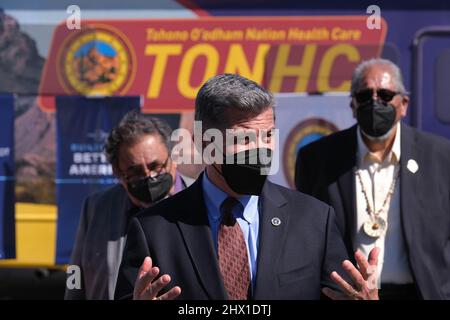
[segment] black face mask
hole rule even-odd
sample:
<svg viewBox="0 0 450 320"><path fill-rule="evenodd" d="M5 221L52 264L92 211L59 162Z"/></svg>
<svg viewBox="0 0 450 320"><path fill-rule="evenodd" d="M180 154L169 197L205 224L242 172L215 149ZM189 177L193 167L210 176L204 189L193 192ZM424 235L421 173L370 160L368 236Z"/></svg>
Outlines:
<svg viewBox="0 0 450 320"><path fill-rule="evenodd" d="M135 182L128 182L127 184L128 190L132 196L145 203L153 203L158 201L164 198L169 192L173 184L173 179L171 174L167 173L163 173L153 177L147 177L139 180Z"/></svg>
<svg viewBox="0 0 450 320"><path fill-rule="evenodd" d="M381 102L377 100L373 100L365 104L358 106L357 111L357 120L360 127L363 132L367 135L371 137L380 137L386 134L393 126L395 122L396 116L396 112L395 108L392 104L386 103Z"/></svg>
<svg viewBox="0 0 450 320"><path fill-rule="evenodd" d="M235 192L239 194L252 195L260 195L265 182L270 168L272 156L272 150L265 148L254 148L256 149L245 150L224 158L224 162L221 166L222 170L221 174L224 178L230 188Z"/></svg>

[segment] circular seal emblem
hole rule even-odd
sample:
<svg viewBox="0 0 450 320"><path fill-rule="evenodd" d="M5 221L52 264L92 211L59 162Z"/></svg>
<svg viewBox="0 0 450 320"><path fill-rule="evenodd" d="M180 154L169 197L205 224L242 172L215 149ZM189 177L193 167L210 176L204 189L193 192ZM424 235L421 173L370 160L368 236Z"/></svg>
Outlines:
<svg viewBox="0 0 450 320"><path fill-rule="evenodd" d="M326 120L319 118L311 118L300 122L292 129L288 135L284 145L283 157L284 173L286 179L290 187L295 188L295 165L298 152L300 148L310 143L334 132L338 131L338 128L332 123Z"/></svg>
<svg viewBox="0 0 450 320"><path fill-rule="evenodd" d="M93 95L119 95L125 92L131 84L135 74L136 64L132 47L128 40L120 31L105 25L90 25L82 30L74 33L65 40L61 47L58 61L59 79L61 84L66 92L70 94Z"/></svg>
<svg viewBox="0 0 450 320"><path fill-rule="evenodd" d="M271 222L273 226L277 226L281 225L281 219L277 217L275 217L271 219Z"/></svg>

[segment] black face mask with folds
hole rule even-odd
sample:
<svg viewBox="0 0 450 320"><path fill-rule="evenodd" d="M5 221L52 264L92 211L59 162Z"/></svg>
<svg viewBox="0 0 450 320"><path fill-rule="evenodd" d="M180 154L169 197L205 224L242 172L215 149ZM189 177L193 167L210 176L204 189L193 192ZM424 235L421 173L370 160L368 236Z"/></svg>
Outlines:
<svg viewBox="0 0 450 320"><path fill-rule="evenodd" d="M373 100L365 104L358 106L357 111L357 120L360 127L363 132L367 135L371 137L380 137L386 134L393 126L395 122L396 118L396 109L392 104L386 103L381 102L377 100Z"/></svg>
<svg viewBox="0 0 450 320"><path fill-rule="evenodd" d="M167 173L163 173L153 177L147 177L134 182L128 182L127 184L128 190L132 196L145 203L153 203L158 201L164 198L169 192L173 184L173 179L171 174Z"/></svg>
<svg viewBox="0 0 450 320"><path fill-rule="evenodd" d="M224 157L224 162L221 166L222 171L221 173L216 169L224 178L230 188L235 192L239 194L252 195L260 195L261 193L269 172L272 158L272 150L267 148L257 148L243 151Z"/></svg>

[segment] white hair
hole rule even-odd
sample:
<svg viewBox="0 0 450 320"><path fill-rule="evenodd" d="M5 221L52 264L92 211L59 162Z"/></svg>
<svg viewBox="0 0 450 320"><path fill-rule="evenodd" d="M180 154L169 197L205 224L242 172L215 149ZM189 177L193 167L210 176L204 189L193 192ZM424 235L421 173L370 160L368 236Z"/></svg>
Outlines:
<svg viewBox="0 0 450 320"><path fill-rule="evenodd" d="M403 83L403 78L400 70L397 65L389 60L378 58L374 58L372 59L363 61L356 67L353 73L351 85L351 96L353 96L360 90L365 73L368 68L375 66L383 66L387 67L391 70L393 78L394 83L398 92L403 95L408 95L408 94Z"/></svg>

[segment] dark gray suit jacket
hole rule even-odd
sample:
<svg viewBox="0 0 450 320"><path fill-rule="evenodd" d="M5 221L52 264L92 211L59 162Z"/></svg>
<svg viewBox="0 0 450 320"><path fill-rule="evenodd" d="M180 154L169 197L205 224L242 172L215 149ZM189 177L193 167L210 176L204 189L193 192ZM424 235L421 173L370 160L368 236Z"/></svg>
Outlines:
<svg viewBox="0 0 450 320"><path fill-rule="evenodd" d="M426 299L450 299L450 142L446 139L422 132L402 124L401 135L400 186L401 217L403 233L406 244L411 269L419 294ZM318 198L332 206L336 213L338 225L343 234L348 252L353 252L352 235L356 221L355 176L357 145L357 126L350 128L321 139L306 146L299 151L296 167L296 183L297 189ZM418 164L419 168L417 172L413 173L407 169L407 161L413 158Z"/></svg>
<svg viewBox="0 0 450 320"><path fill-rule="evenodd" d="M261 204L258 257L256 282L252 299L320 299L322 286L335 287L328 276L334 269L342 274L341 263L347 256L341 235L336 225L333 208L309 196L266 181L260 200ZM167 290L177 284L183 290L179 299L226 299L226 294L220 273L216 254L208 221L200 175L195 183L185 190L151 208L141 211L131 222L116 289L116 298L131 298L138 270L145 256L151 256L155 265L159 267L162 274L167 273L173 278ZM276 217L281 220L280 226L274 226L271 220Z"/></svg>
<svg viewBox="0 0 450 320"><path fill-rule="evenodd" d="M127 194L122 185L118 184L96 193L90 196L85 200L81 214L75 244L72 253L70 264L80 266L82 279L81 284L81 289L66 289L65 299L113 299L116 281L124 246L125 247L127 223L128 220L127 213L131 207L131 203Z"/></svg>

